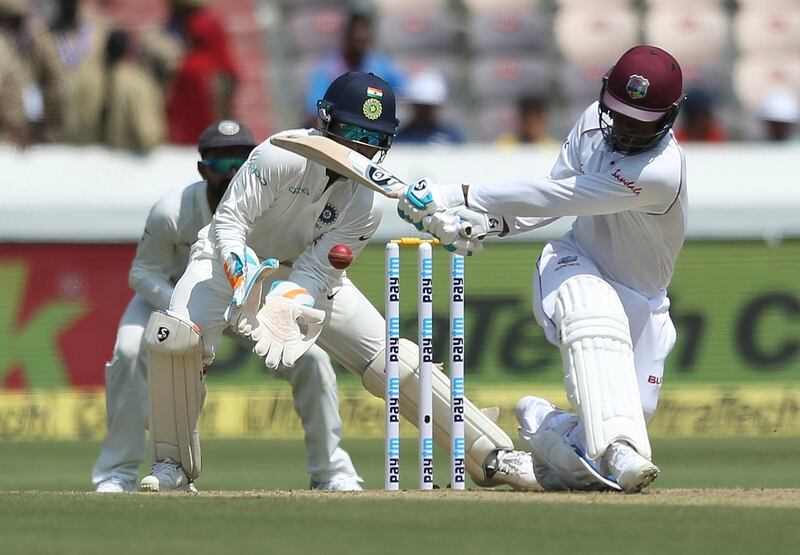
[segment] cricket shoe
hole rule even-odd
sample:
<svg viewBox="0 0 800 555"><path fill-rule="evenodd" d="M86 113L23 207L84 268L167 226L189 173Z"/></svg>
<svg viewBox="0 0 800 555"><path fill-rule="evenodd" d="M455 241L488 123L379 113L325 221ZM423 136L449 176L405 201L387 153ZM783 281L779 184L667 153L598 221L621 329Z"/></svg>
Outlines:
<svg viewBox="0 0 800 555"><path fill-rule="evenodd" d="M515 450L497 449L488 455L484 463L484 469L486 480L478 484L485 487L492 487L502 485L509 485L514 489L523 491L541 489L534 474L532 457L529 452Z"/></svg>
<svg viewBox="0 0 800 555"><path fill-rule="evenodd" d="M167 458L161 461L157 461L152 464L149 474L142 479L139 485L139 491L144 492L171 492L182 491L190 493L198 493L193 482L189 480L183 468L170 458Z"/></svg>
<svg viewBox="0 0 800 555"><path fill-rule="evenodd" d="M321 481L311 480L310 489L322 491L341 492L352 492L363 491L361 484L363 480L359 477L348 474L339 473L341 474L334 474L329 480Z"/></svg>
<svg viewBox="0 0 800 555"><path fill-rule="evenodd" d="M654 481L660 472L659 468L646 458L641 455L626 442L616 441L609 447L603 457L609 472L625 493L637 493Z"/></svg>
<svg viewBox="0 0 800 555"><path fill-rule="evenodd" d="M101 481L96 485L95 492L98 493L121 493L130 492L135 489L135 484L133 480L125 480L117 476L112 476Z"/></svg>

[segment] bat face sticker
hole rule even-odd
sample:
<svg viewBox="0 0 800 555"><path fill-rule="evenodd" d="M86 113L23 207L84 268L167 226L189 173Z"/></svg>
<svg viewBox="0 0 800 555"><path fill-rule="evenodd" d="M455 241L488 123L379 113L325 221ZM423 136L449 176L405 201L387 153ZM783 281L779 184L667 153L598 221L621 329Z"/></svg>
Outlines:
<svg viewBox="0 0 800 555"><path fill-rule="evenodd" d="M397 186L403 186L403 183L397 178L385 170L370 163L367 169L367 177L383 189L388 190L395 188Z"/></svg>

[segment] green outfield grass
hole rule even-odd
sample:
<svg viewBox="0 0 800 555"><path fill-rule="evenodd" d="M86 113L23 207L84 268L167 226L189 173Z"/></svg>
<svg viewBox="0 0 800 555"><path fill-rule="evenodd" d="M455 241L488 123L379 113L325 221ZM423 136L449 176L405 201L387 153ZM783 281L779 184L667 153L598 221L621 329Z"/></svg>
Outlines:
<svg viewBox="0 0 800 555"><path fill-rule="evenodd" d="M761 439L656 440L653 448L663 473L650 492L639 496L499 492L495 494L448 492L388 494L275 494L269 490L304 490L308 481L304 468L304 449L301 441L216 440L204 442L204 474L198 484L201 495L160 496L140 494L109 496L81 493L89 490L89 473L97 451L96 442L0 442L0 492L25 491L25 493L0 493L0 552L5 553L176 553L439 553L726 553L794 553L800 539L800 489L764 491L760 488L800 488L797 463L800 458L800 439ZM345 444L371 489L382 487L382 448L380 440L349 440ZM415 483L415 441L404 442L403 486L412 489ZM446 485L445 454L437 451L439 484ZM755 488L741 491L690 490L686 488Z"/></svg>

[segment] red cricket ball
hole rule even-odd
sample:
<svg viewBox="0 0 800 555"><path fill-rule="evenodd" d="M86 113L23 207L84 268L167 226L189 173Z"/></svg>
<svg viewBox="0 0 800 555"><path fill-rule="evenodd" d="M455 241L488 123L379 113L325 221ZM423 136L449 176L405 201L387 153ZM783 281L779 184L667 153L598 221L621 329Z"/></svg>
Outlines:
<svg viewBox="0 0 800 555"><path fill-rule="evenodd" d="M330 263L334 268L342 270L347 268L353 262L353 255L352 250L347 246L342 244L338 244L332 247L328 255L328 259Z"/></svg>

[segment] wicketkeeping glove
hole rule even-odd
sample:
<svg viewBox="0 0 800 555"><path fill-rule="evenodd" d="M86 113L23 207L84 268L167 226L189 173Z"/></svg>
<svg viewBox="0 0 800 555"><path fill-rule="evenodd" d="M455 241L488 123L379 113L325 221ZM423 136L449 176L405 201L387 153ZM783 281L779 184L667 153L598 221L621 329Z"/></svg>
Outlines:
<svg viewBox="0 0 800 555"><path fill-rule="evenodd" d="M250 247L245 247L243 254L232 254L224 261L224 271L233 289L231 301L224 314L224 318L231 326L234 331L242 335L250 336L253 330L259 324L256 317L260 306L263 280L279 268L279 261L273 258L267 259L260 263L256 254Z"/></svg>
<svg viewBox="0 0 800 555"><path fill-rule="evenodd" d="M315 301L308 291L296 283L288 281L276 281L264 300L264 304L257 314L258 324L251 336L255 342L254 351L257 355L264 358L266 367L276 369L280 364L289 367L312 346L321 332L325 314L323 310L313 308Z"/></svg>

